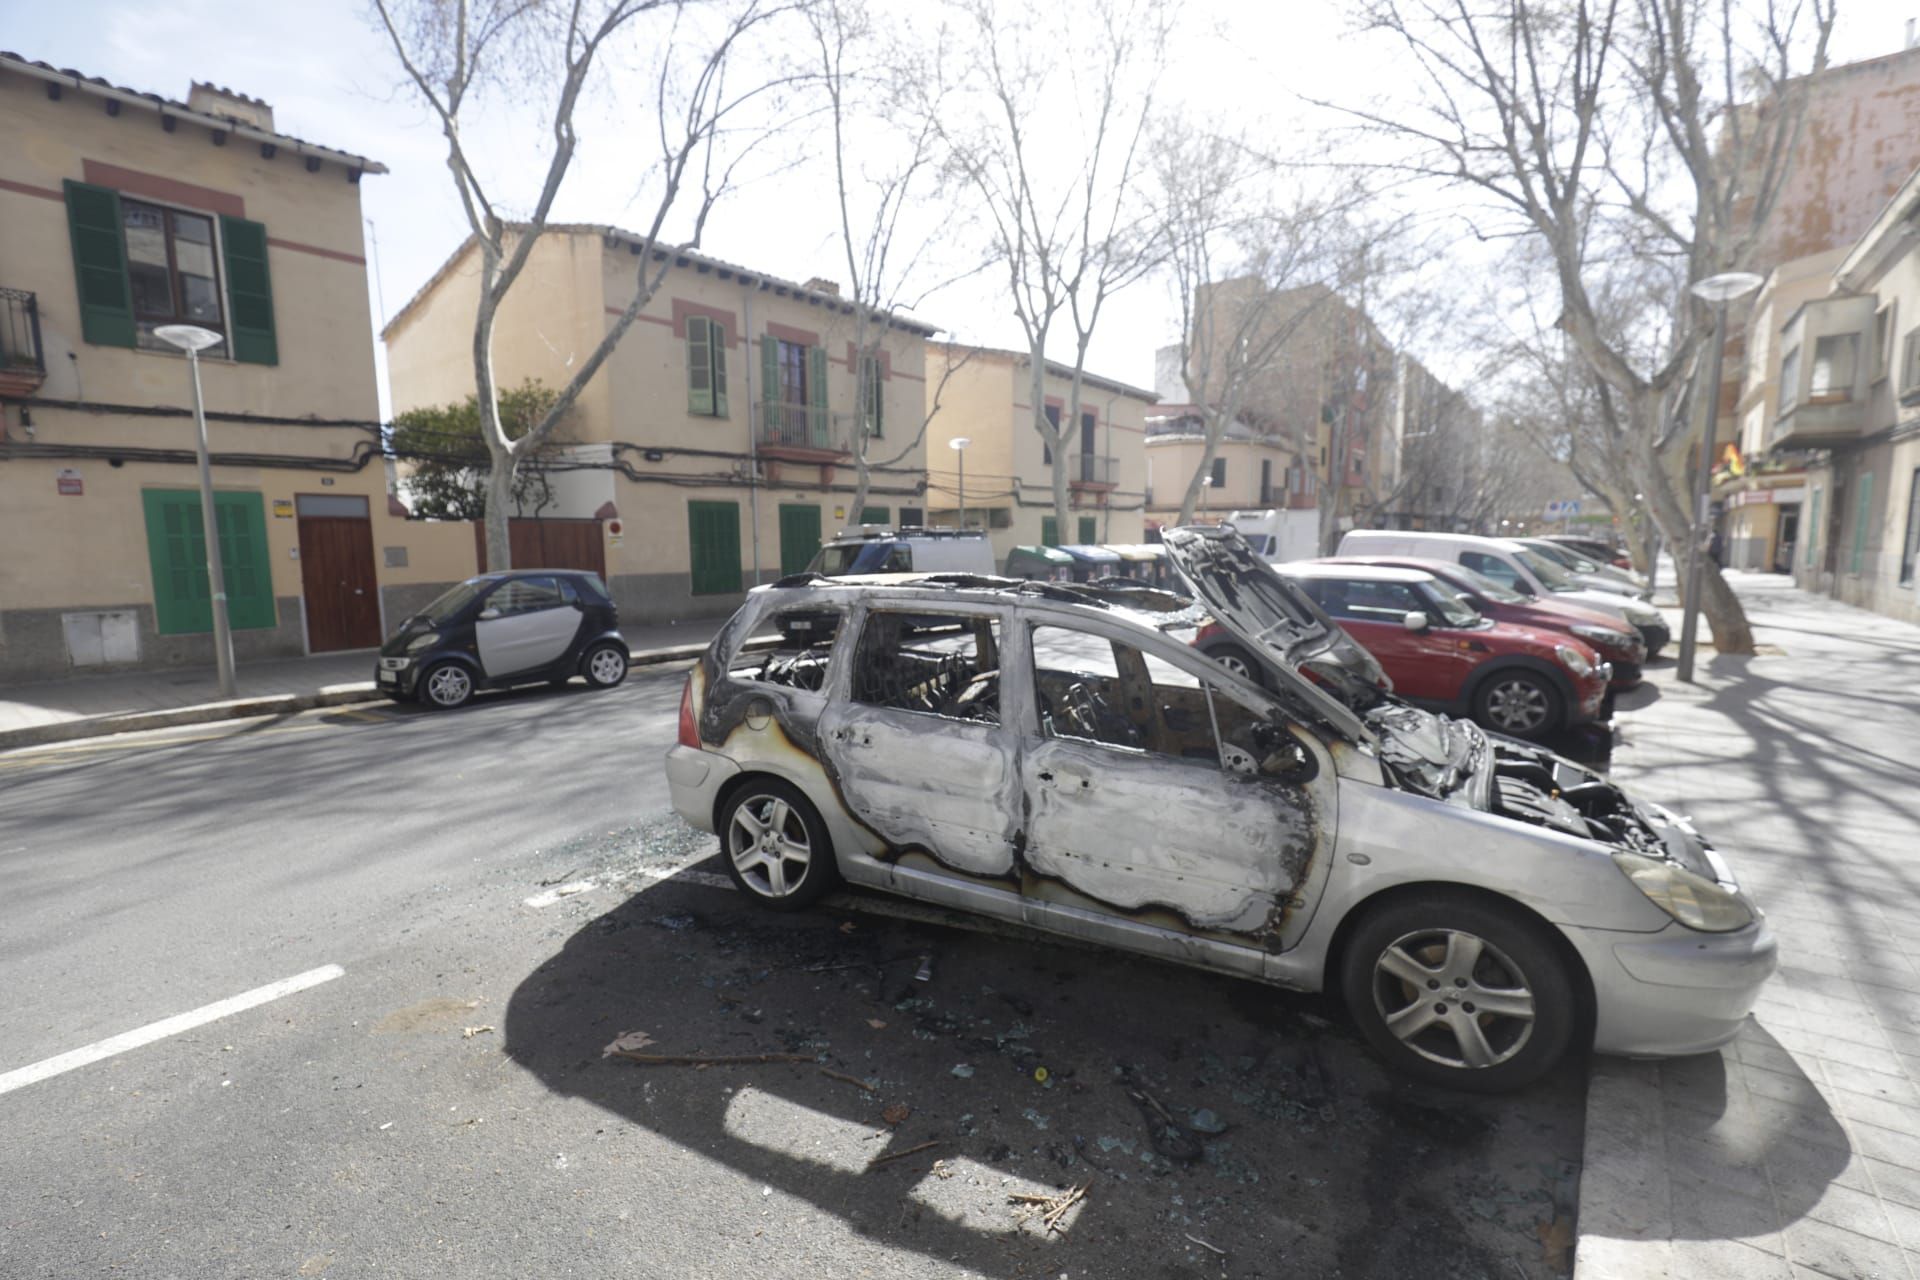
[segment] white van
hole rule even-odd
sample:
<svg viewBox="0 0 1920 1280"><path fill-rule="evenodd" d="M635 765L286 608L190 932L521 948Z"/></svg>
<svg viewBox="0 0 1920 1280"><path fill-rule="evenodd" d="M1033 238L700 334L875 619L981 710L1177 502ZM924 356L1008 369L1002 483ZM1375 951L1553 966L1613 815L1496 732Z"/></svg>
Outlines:
<svg viewBox="0 0 1920 1280"><path fill-rule="evenodd" d="M995 575L996 563L989 538L985 531L864 525L844 531L824 545L809 564L808 572L830 577L893 572L956 572Z"/></svg>
<svg viewBox="0 0 1920 1280"><path fill-rule="evenodd" d="M1628 595L1584 586L1568 571L1516 540L1434 532L1386 530L1354 530L1345 534L1336 553L1343 557L1393 556L1444 560L1461 564L1522 595L1588 607L1624 620L1640 632L1650 659L1670 640L1671 631L1660 612Z"/></svg>
<svg viewBox="0 0 1920 1280"><path fill-rule="evenodd" d="M1239 532L1254 552L1270 563L1279 563L1312 557L1318 553L1318 512L1313 509L1269 509L1260 510L1232 510L1224 522Z"/></svg>

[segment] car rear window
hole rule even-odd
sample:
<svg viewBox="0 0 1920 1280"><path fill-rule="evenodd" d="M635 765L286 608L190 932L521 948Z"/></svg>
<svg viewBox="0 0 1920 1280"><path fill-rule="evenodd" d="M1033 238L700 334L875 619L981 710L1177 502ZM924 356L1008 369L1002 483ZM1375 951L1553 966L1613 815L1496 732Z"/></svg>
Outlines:
<svg viewBox="0 0 1920 1280"><path fill-rule="evenodd" d="M843 614L836 606L781 609L764 616L734 654L728 668L730 678L816 691L824 691L830 674L833 645Z"/></svg>

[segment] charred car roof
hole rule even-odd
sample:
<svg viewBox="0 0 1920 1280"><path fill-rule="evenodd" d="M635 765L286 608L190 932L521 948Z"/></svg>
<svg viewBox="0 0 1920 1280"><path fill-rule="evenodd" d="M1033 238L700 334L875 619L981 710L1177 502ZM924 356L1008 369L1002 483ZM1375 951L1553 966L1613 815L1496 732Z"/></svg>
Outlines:
<svg viewBox="0 0 1920 1280"><path fill-rule="evenodd" d="M811 573L792 574L756 591L775 593L804 589L823 598L851 600L882 592L912 603L961 603L994 604L1044 602L1090 609L1106 616L1119 615L1156 629L1198 624L1205 612L1187 595L1124 580L1085 584L1008 578L992 575L936 572L880 574L834 577Z"/></svg>

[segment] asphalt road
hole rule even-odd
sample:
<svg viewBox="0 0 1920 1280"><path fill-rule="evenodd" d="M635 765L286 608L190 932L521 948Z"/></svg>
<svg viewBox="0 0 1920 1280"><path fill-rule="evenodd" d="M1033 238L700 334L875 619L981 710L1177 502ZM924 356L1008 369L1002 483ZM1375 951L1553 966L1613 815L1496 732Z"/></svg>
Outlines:
<svg viewBox="0 0 1920 1280"><path fill-rule="evenodd" d="M491 697L450 716L379 705L0 754L0 1276L796 1276L1546 1276L1564 1274L1580 1142L1584 1068L1576 1062L1526 1094L1491 1101L1421 1090L1384 1077L1333 1007L1241 982L997 932L956 929L845 902L781 918L749 909L669 809L658 761L674 734L682 672L656 668L607 693L575 688ZM645 1032L651 1054L799 1055L809 1060L704 1068L609 1060L601 1049L625 1032ZM249 993L252 1006L132 1046L113 1038ZM1017 1195L1044 1196L1087 1185L1054 1232ZM17 1074L92 1045L99 1059L69 1070Z"/></svg>

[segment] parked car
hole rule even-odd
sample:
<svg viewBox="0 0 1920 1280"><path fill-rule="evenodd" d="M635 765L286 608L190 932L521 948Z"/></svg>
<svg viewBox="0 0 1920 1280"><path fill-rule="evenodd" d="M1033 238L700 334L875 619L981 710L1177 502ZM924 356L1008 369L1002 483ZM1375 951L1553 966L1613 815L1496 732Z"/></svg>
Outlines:
<svg viewBox="0 0 1920 1280"><path fill-rule="evenodd" d="M1215 665L1164 628L1187 601L1144 589L931 577L880 583L786 582L754 590L689 675L666 772L675 809L697 828L719 833L725 868L746 899L779 911L805 908L844 881L1079 939L1302 991L1337 990L1371 1045L1403 1073L1476 1091L1514 1088L1541 1076L1574 1044L1638 1057L1706 1052L1734 1038L1776 961L1776 940L1723 859L1687 821L1556 755L1414 707L1369 684L1301 670L1352 641L1226 529L1179 529L1167 542L1178 570L1206 608L1248 648L1269 655L1275 686L1267 690ZM778 615L790 609L843 615L831 644L742 654L744 637L778 632ZM935 631L901 624L932 613L947 620Z"/></svg>
<svg viewBox="0 0 1920 1280"><path fill-rule="evenodd" d="M1632 570L1632 560L1623 548L1603 538L1581 535L1556 534L1541 535L1547 540L1568 546L1590 559L1622 569Z"/></svg>
<svg viewBox="0 0 1920 1280"><path fill-rule="evenodd" d="M457 585L402 622L380 650L375 672L377 687L396 700L416 700L429 707L449 709L466 704L477 690L543 682L562 685L578 674L596 688L618 686L628 673L629 651L618 627L617 609L598 574L579 570L527 569L480 574Z"/></svg>
<svg viewBox="0 0 1920 1280"><path fill-rule="evenodd" d="M848 529L822 546L809 564L806 572L832 577L898 572L969 572L991 575L996 571L991 543L985 531L866 525Z"/></svg>
<svg viewBox="0 0 1920 1280"><path fill-rule="evenodd" d="M1567 727L1603 719L1611 668L1587 643L1566 634L1499 622L1480 615L1452 585L1423 570L1342 563L1298 562L1276 567L1280 575L1299 584L1324 612L1380 663L1398 695L1419 705L1468 717L1487 729L1519 738L1539 739ZM1247 660L1229 627L1203 628L1193 642L1206 653L1231 665Z"/></svg>
<svg viewBox="0 0 1920 1280"><path fill-rule="evenodd" d="M1611 615L1579 606L1523 596L1456 562L1410 557L1330 557L1318 562L1387 565L1425 571L1456 589L1478 613L1498 621L1574 636L1594 649L1612 668L1611 690L1619 691L1635 687L1642 681L1647 649L1636 631L1627 623Z"/></svg>
<svg viewBox="0 0 1920 1280"><path fill-rule="evenodd" d="M1175 585L1174 576L1165 556L1164 547L1157 543L1109 544L1106 549L1116 554L1122 563L1113 571L1118 576L1131 579L1153 587L1170 588Z"/></svg>
<svg viewBox="0 0 1920 1280"><path fill-rule="evenodd" d="M1563 543L1541 538L1517 539L1525 546L1554 561L1584 584L1605 590L1613 590L1632 595L1644 600L1652 596L1645 578L1635 573L1592 558Z"/></svg>
<svg viewBox="0 0 1920 1280"><path fill-rule="evenodd" d="M1355 530L1344 535L1336 553L1343 557L1409 556L1447 560L1466 565L1522 596L1587 606L1628 622L1638 631L1652 659L1670 639L1670 629L1657 609L1628 595L1584 587L1561 567L1514 540L1455 534L1409 531Z"/></svg>

